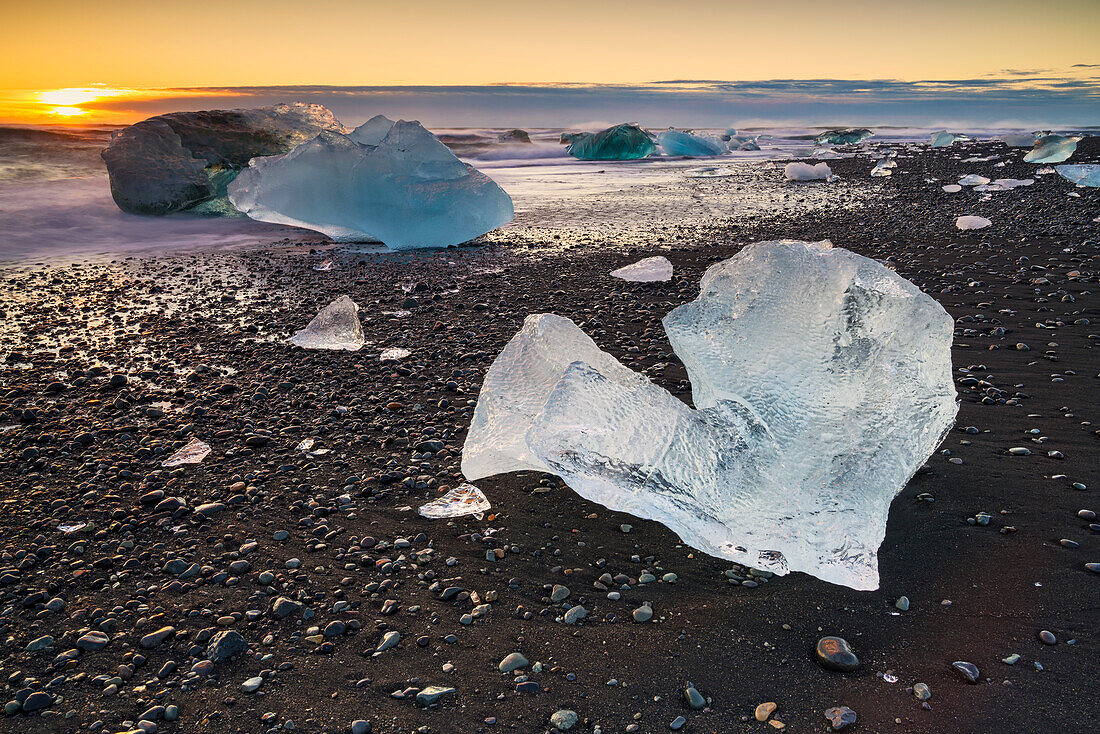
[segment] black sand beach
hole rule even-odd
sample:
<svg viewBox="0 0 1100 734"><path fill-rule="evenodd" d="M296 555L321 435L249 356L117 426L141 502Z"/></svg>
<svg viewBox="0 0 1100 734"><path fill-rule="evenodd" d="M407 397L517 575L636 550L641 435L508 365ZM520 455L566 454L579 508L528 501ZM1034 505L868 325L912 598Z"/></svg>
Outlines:
<svg viewBox="0 0 1100 734"><path fill-rule="evenodd" d="M858 732L1089 732L1100 715L1100 593L1098 524L1081 510L1100 511L1099 357L1100 194L1048 174L1036 185L979 197L940 191L963 173L1028 179L1037 170L999 144L972 143L900 156L893 177L872 180L867 157L829 162L845 183L875 192L855 206L791 209L670 226L636 222L626 246L601 229L551 231L530 221L491 235L484 246L413 255L357 255L328 245L98 262L4 267L0 344L0 670L5 702L36 696L41 709L0 718L3 732L125 732L150 716L166 732L347 732L361 719L375 732L546 732L561 708L579 714L572 732L665 732L684 718L682 732L825 732L830 707L853 708ZM609 511L580 498L557 479L517 473L477 482L494 505L484 520L426 521L415 508L461 482L460 451L485 370L530 312L568 315L612 355L689 401L689 384L660 327L661 316L695 296L704 269L756 240L821 239L891 264L941 303L957 321L953 357L961 403L957 427L894 503L880 557L881 589L861 593L797 573L773 578L692 551L660 524ZM360 305L368 346L356 353L307 352L282 342L324 305L345 292ZM660 253L677 268L670 284L629 284L608 277L609 270ZM846 638L861 662L855 672L828 671L814 660L814 645L826 634ZM160 462L194 436L214 447L199 466L163 470ZM555 583L588 612L579 624L564 624L562 603L549 601ZM958 214L986 215L995 226L965 233L953 227ZM1087 138L1072 162L1100 162L1100 141ZM498 663L517 651L531 664L516 673L499 673ZM429 706L417 705L416 694L429 686L454 688ZM400 363L379 362L378 353L394 345L412 352ZM294 449L307 436L332 453L311 457ZM819 196L826 184L790 185L790 197ZM970 684L951 665L960 660L977 666L979 679ZM210 636L229 631L216 652L226 659L208 665ZM1004 167L958 159L1006 154ZM694 710L683 693L691 685L707 700ZM753 717L764 702L778 704L768 723ZM397 646L374 655L385 634L397 631ZM654 617L637 623L631 613L649 601ZM927 702L913 695L918 682L931 688ZM59 525L90 524L66 535Z"/></svg>

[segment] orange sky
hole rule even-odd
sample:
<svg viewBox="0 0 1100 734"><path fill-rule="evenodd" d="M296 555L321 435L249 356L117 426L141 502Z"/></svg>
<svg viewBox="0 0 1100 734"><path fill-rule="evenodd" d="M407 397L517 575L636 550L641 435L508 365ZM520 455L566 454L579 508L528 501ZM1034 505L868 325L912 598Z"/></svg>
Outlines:
<svg viewBox="0 0 1100 734"><path fill-rule="evenodd" d="M474 2L427 0L373 2L369 0L242 0L165 3L131 0L97 3L57 0L6 4L0 29L0 108L0 119L65 118L53 111L72 106L41 99L41 91L98 85L121 89L177 87L317 84L335 85L422 84L430 85L576 81L628 83L670 79L955 79L1004 74L1006 70L1066 69L1100 62L1100 3L1096 0L1051 0L1041 3L1012 0L873 2L866 0L776 0L766 3L634 0L546 0L536 4L518 0Z"/></svg>

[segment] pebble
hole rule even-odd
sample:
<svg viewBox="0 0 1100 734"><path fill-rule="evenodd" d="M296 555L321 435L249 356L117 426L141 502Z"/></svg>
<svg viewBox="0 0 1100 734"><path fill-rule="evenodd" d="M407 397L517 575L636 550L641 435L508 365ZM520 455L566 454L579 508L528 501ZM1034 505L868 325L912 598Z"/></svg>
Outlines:
<svg viewBox="0 0 1100 734"><path fill-rule="evenodd" d="M974 684L978 683L980 679L980 674L977 666L971 663L963 661L957 661L952 663L952 668L965 680L969 683Z"/></svg>
<svg viewBox="0 0 1100 734"><path fill-rule="evenodd" d="M1054 645L1057 643L1057 639L1054 634L1047 630L1043 630L1038 633L1038 637L1040 641L1044 644L1049 645Z"/></svg>
<svg viewBox="0 0 1100 734"><path fill-rule="evenodd" d="M916 683L913 687L913 695L919 700L924 701L930 699L932 694L929 686L924 683Z"/></svg>
<svg viewBox="0 0 1100 734"><path fill-rule="evenodd" d="M498 665L498 670L502 673L509 673L521 668L527 667L529 663L526 657L522 654L518 652L513 652L502 659Z"/></svg>
<svg viewBox="0 0 1100 734"><path fill-rule="evenodd" d="M264 681L262 677L257 676L250 678L243 683L241 687L245 693L254 693L261 687Z"/></svg>
<svg viewBox="0 0 1100 734"><path fill-rule="evenodd" d="M632 615L635 622L642 623L650 621L653 616L653 609L647 604L633 610Z"/></svg>
<svg viewBox="0 0 1100 734"><path fill-rule="evenodd" d="M857 713L847 706L831 707L825 711L825 716L829 721L833 731L838 731L857 722Z"/></svg>
<svg viewBox="0 0 1100 734"><path fill-rule="evenodd" d="M824 668L842 672L850 672L859 668L860 662L858 658L852 651L847 641L842 638L833 636L827 636L820 639L816 646L816 659Z"/></svg>
<svg viewBox="0 0 1100 734"><path fill-rule="evenodd" d="M566 709L562 709L553 713L550 718L550 724L561 731L567 731L577 724L579 718L577 713L571 710Z"/></svg>
<svg viewBox="0 0 1100 734"><path fill-rule="evenodd" d="M767 702L757 705L754 712L754 716L757 721L762 722L767 721L772 714L776 711L778 705L774 702Z"/></svg>

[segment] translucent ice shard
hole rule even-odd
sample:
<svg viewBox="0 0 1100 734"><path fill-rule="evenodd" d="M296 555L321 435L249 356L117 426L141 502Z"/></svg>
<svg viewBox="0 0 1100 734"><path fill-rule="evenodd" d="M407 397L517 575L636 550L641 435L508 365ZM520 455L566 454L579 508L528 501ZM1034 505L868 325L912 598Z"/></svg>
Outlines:
<svg viewBox="0 0 1100 734"><path fill-rule="evenodd" d="M958 184L961 186L976 186L990 183L990 179L977 174L967 174L959 179Z"/></svg>
<svg viewBox="0 0 1100 734"><path fill-rule="evenodd" d="M784 169L786 178L791 181L802 181L825 180L832 176L832 172L828 164L823 162L813 165L800 162L787 163Z"/></svg>
<svg viewBox="0 0 1100 734"><path fill-rule="evenodd" d="M162 462L162 467L170 468L187 464L199 464L212 450L210 446L196 438L192 438L185 446L173 454L167 459Z"/></svg>
<svg viewBox="0 0 1100 734"><path fill-rule="evenodd" d="M873 136L872 130L864 128L851 128L847 129L837 129L829 130L818 135L815 139L815 143L819 145L834 145L857 144Z"/></svg>
<svg viewBox="0 0 1100 734"><path fill-rule="evenodd" d="M358 141L376 139L390 122L378 116L348 135L324 132L285 155L254 159L229 187L229 198L239 210L258 220L300 226L319 231L338 241L378 240L395 250L444 247L464 243L511 221L514 214L511 198L491 179L459 159L441 142L417 122L398 121L390 126L376 146Z"/></svg>
<svg viewBox="0 0 1100 734"><path fill-rule="evenodd" d="M666 156L690 156L695 157L720 155L726 150L724 145L717 141L687 132L670 129L657 135L657 144Z"/></svg>
<svg viewBox="0 0 1100 734"><path fill-rule="evenodd" d="M364 336L358 314L359 307L349 296L343 295L320 311L307 326L288 339L289 343L307 349L319 349L357 351L364 345Z"/></svg>
<svg viewBox="0 0 1100 734"><path fill-rule="evenodd" d="M897 166L892 159L886 158L876 162L870 173L871 177L886 177L892 175L892 169Z"/></svg>
<svg viewBox="0 0 1100 734"><path fill-rule="evenodd" d="M373 117L352 131L349 136L352 140L363 145L378 146L389 133L396 122L380 114Z"/></svg>
<svg viewBox="0 0 1100 734"><path fill-rule="evenodd" d="M1081 137L1073 136L1065 136L1053 134L1040 137L1035 141L1033 149L1024 156L1023 161L1031 163L1061 163L1069 159L1076 150L1077 144Z"/></svg>
<svg viewBox="0 0 1100 734"><path fill-rule="evenodd" d="M942 186L942 190L948 193L957 193L962 190L962 186L958 184L950 184Z"/></svg>
<svg viewBox="0 0 1100 734"><path fill-rule="evenodd" d="M968 140L966 136L951 133L947 131L933 132L930 137L931 147L935 148L951 146L956 140Z"/></svg>
<svg viewBox="0 0 1100 734"><path fill-rule="evenodd" d="M707 270L698 299L673 310L664 320L665 329L692 382L694 409L600 350L573 322L547 314L530 316L487 373L463 452L462 471L471 480L504 472L531 469L556 473L585 498L668 525L689 545L713 555L784 574L793 569L858 589L878 588L877 558L891 501L948 432L957 410L951 368L952 319L934 300L881 264L823 243L780 241L755 244Z"/></svg>
<svg viewBox="0 0 1100 734"><path fill-rule="evenodd" d="M472 484L463 483L443 496L421 506L418 511L421 516L431 519L445 519L473 515L479 517L491 508L491 504L482 491Z"/></svg>
<svg viewBox="0 0 1100 734"><path fill-rule="evenodd" d="M1004 191L1019 187L1025 187L1034 184L1034 179L1012 179L1000 178L985 184L981 184L974 187L974 191L985 192L995 192Z"/></svg>
<svg viewBox="0 0 1100 734"><path fill-rule="evenodd" d="M980 216L972 215L965 215L957 218L956 223L956 227L961 230L970 230L983 229L992 225L991 220Z"/></svg>
<svg viewBox="0 0 1100 734"><path fill-rule="evenodd" d="M634 263L610 272L610 276L632 282L661 282L670 280L673 273L673 267L670 261L662 255L643 259Z"/></svg>
<svg viewBox="0 0 1100 734"><path fill-rule="evenodd" d="M1100 164L1076 164L1072 165L1059 165L1054 167L1059 175L1067 180L1082 186L1093 187L1100 187Z"/></svg>
<svg viewBox="0 0 1100 734"><path fill-rule="evenodd" d="M1026 133L1022 134L1006 134L1000 137L1007 147L1033 147L1036 139L1035 134Z"/></svg>
<svg viewBox="0 0 1100 734"><path fill-rule="evenodd" d="M113 198L120 209L129 213L159 215L200 207L201 213L224 213L233 211L225 198L227 185L252 157L285 153L324 130L344 132L344 128L328 109L320 105L300 103L253 109L180 112L161 115L136 123L116 133L102 155L107 167Z"/></svg>
<svg viewBox="0 0 1100 734"><path fill-rule="evenodd" d="M645 158L656 152L656 146L652 135L635 124L623 123L594 134L586 133L573 136L566 151L574 157L583 160L628 160Z"/></svg>

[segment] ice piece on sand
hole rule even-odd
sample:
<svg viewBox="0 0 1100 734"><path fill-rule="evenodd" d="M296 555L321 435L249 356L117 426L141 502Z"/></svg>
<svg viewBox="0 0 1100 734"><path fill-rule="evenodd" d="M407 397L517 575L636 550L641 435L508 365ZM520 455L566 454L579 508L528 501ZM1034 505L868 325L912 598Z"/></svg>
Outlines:
<svg viewBox="0 0 1100 734"><path fill-rule="evenodd" d="M813 165L800 162L793 162L786 164L784 169L786 178L791 181L802 181L827 180L832 174L831 169L827 163L823 162Z"/></svg>
<svg viewBox="0 0 1100 734"><path fill-rule="evenodd" d="M942 190L948 193L957 193L961 191L963 187L958 184L950 184L942 186Z"/></svg>
<svg viewBox="0 0 1100 734"><path fill-rule="evenodd" d="M836 145L857 144L873 136L872 130L864 128L851 128L847 129L835 129L829 130L818 135L815 139L815 143L819 145Z"/></svg>
<svg viewBox="0 0 1100 734"><path fill-rule="evenodd" d="M707 166L688 169L684 171L684 176L688 178L712 178L723 177L732 175L736 171L728 166Z"/></svg>
<svg viewBox="0 0 1100 734"><path fill-rule="evenodd" d="M463 483L439 498L421 506L418 511L421 516L431 519L440 519L453 518L474 515L480 519L481 515L489 510L491 506L489 501L480 489L470 483Z"/></svg>
<svg viewBox="0 0 1100 734"><path fill-rule="evenodd" d="M314 447L315 443L315 439L311 438L306 438L301 441L296 447L296 451L307 452Z"/></svg>
<svg viewBox="0 0 1100 734"><path fill-rule="evenodd" d="M363 145L378 146L389 133L396 122L380 114L373 117L352 131L348 136L354 141Z"/></svg>
<svg viewBox="0 0 1100 734"><path fill-rule="evenodd" d="M892 175L892 169L897 164L891 165L894 162L890 159L883 159L878 161L869 174L873 177L884 177Z"/></svg>
<svg viewBox="0 0 1100 734"><path fill-rule="evenodd" d="M1001 140L1009 147L1033 147L1036 139L1035 134L1026 133L1022 134L1006 134L1001 136Z"/></svg>
<svg viewBox="0 0 1100 734"><path fill-rule="evenodd" d="M981 192L995 192L1004 191L1019 187L1025 187L1034 184L1034 179L1009 179L1001 178L988 183L975 186L973 190Z"/></svg>
<svg viewBox="0 0 1100 734"><path fill-rule="evenodd" d="M113 199L121 210L134 214L162 215L199 206L200 213L235 213L225 198L226 186L251 158L285 153L324 130L346 132L344 128L328 109L320 105L296 103L255 109L219 110L163 114L134 124L114 134L109 146L101 153L107 167Z"/></svg>
<svg viewBox="0 0 1100 734"><path fill-rule="evenodd" d="M931 298L882 264L823 243L780 241L751 244L734 257L708 268L697 299L674 310L664 319L665 329L692 382L694 409L602 351L571 321L547 314L530 316L487 373L463 452L462 471L470 481L508 471L531 469L555 473L586 499L665 524L687 544L709 554L778 573L801 571L860 590L878 588L877 550L883 539L890 502L945 437L958 411L951 369L952 318Z"/></svg>
<svg viewBox="0 0 1100 734"><path fill-rule="evenodd" d="M642 259L634 263L610 272L610 276L632 282L662 282L671 280L673 272L673 267L670 261L661 255Z"/></svg>
<svg viewBox="0 0 1100 734"><path fill-rule="evenodd" d="M968 140L967 136L954 134L946 131L933 132L930 137L931 147L935 148L951 146L956 140Z"/></svg>
<svg viewBox="0 0 1100 734"><path fill-rule="evenodd" d="M211 447L207 444L201 441L196 438L192 438L185 446L162 462L162 467L169 468L187 464L199 464L211 451Z"/></svg>
<svg viewBox="0 0 1100 734"><path fill-rule="evenodd" d="M379 358L380 361L399 361L411 355L411 351L405 348L397 347L391 347L385 349L380 353Z"/></svg>
<svg viewBox="0 0 1100 734"><path fill-rule="evenodd" d="M314 265L312 269L315 271L330 271L334 269L334 265L332 260L327 259L319 263Z"/></svg>
<svg viewBox="0 0 1100 734"><path fill-rule="evenodd" d="M510 222L514 215L511 198L491 179L459 159L441 142L417 122L396 121L377 146L358 143L353 136L325 132L285 155L254 159L229 187L229 198L237 208L257 220L300 226L319 231L338 241L379 240L394 250L447 247L468 241ZM373 140L377 129L358 135ZM356 131L374 125L375 118Z"/></svg>
<svg viewBox="0 0 1100 734"><path fill-rule="evenodd" d="M958 183L962 186L976 186L990 183L990 179L976 174L967 174L959 179Z"/></svg>
<svg viewBox="0 0 1100 734"><path fill-rule="evenodd" d="M349 296L343 295L322 309L307 326L288 339L289 343L307 349L319 349L356 351L364 345L364 335L358 315L359 307Z"/></svg>
<svg viewBox="0 0 1100 734"><path fill-rule="evenodd" d="M83 522L76 522L78 523L62 524L57 527L59 531L65 534L69 534L77 532L87 527L87 523Z"/></svg>
<svg viewBox="0 0 1100 734"><path fill-rule="evenodd" d="M956 227L961 230L970 230L983 229L988 227L992 224L991 220L980 216L972 215L965 215L957 218L956 223Z"/></svg>
<svg viewBox="0 0 1100 734"><path fill-rule="evenodd" d="M1035 141L1033 149L1024 156L1023 161L1031 163L1061 163L1069 159L1076 150L1077 144L1082 138L1078 136L1065 136L1053 134L1040 137Z"/></svg>
<svg viewBox="0 0 1100 734"><path fill-rule="evenodd" d="M580 134L570 140L567 151L571 156L583 160L628 160L645 158L656 152L656 146L652 135L635 124L623 123L594 134L590 133Z"/></svg>
<svg viewBox="0 0 1100 734"><path fill-rule="evenodd" d="M717 141L687 132L670 129L657 135L657 144L666 156L714 156L722 154L726 150L725 146Z"/></svg>
<svg viewBox="0 0 1100 734"><path fill-rule="evenodd" d="M1055 169L1060 176L1065 179L1081 186L1092 187L1100 187L1100 164L1074 164L1070 165L1061 165L1055 166Z"/></svg>

